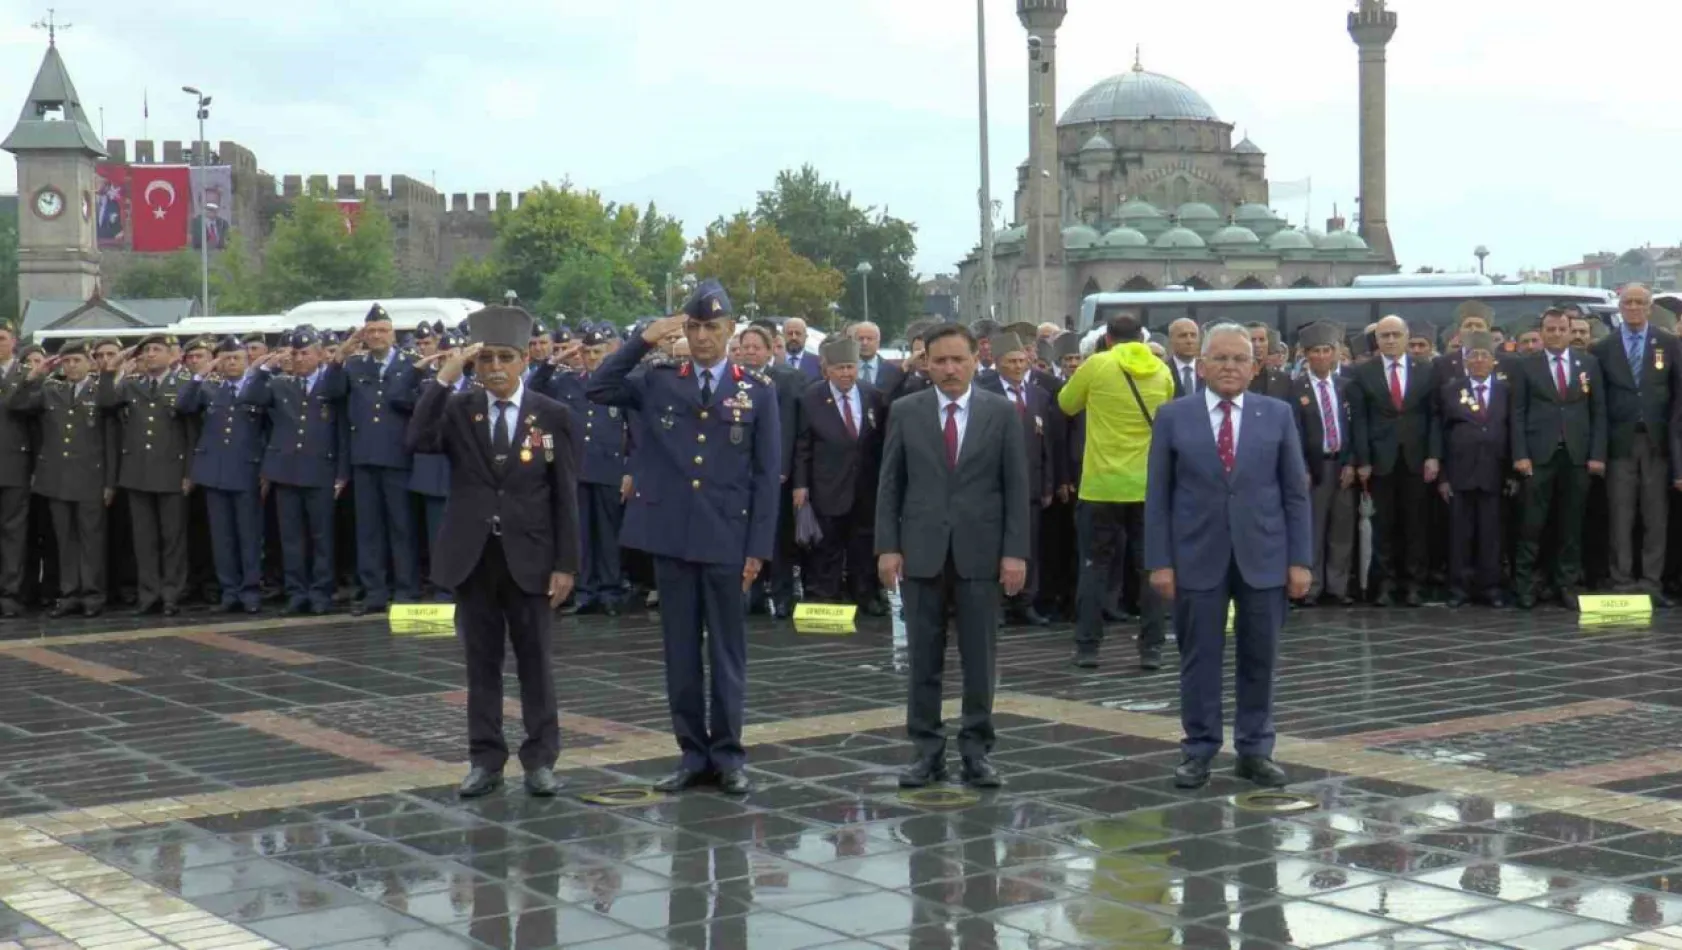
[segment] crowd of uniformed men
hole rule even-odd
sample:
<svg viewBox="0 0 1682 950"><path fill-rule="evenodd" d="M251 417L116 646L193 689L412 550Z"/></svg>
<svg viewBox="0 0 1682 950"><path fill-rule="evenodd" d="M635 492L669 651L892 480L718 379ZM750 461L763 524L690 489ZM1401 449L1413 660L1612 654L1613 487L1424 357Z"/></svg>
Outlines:
<svg viewBox="0 0 1682 950"><path fill-rule="evenodd" d="M436 376L436 355L463 344L457 330L424 324L401 338L378 305L357 331L337 334L301 327L274 340L147 337L125 350L114 339L70 342L51 355L0 327L0 614L13 618L29 607L96 615L112 603L171 614L192 601L247 614L278 598L285 613L372 612L449 593L425 589L423 568L449 492L448 460L409 451L403 430L421 387ZM1503 335L1482 303L1466 302L1448 329L1391 316L1366 329L1321 325L1300 328L1290 349L1271 326L1252 326L1259 368L1252 389L1294 405L1315 489L1315 588L1298 606L1481 601L1525 607L1592 589L1643 591L1665 606L1682 581L1682 558L1666 562L1667 541L1680 530L1667 501L1682 472L1682 361L1673 314L1654 306L1646 287L1624 288L1616 328L1562 305ZM930 384L918 361L929 321L911 325L906 359L884 359L877 327L858 323L810 353L803 321L739 324L729 343L729 357L774 384L781 425L781 498L776 555L754 587L753 608L786 617L797 600L854 603L875 616L886 609L871 551L877 463L893 401ZM1076 531L1086 420L1059 410L1057 394L1085 358L1108 343L1103 329L1085 338L1050 325L982 323L976 327L982 369L976 383L1015 401L1025 429L1037 548L1026 589L1004 605L1009 621L1034 625L1074 616L1084 531ZM623 340L612 325L535 328L525 383L574 410L584 564L569 610L616 613L633 595L657 603L650 561L618 544L626 503L636 490L638 438L629 410L590 401L590 377ZM1153 343L1177 397L1200 387L1198 326L1183 319ZM1147 614L1134 544L1111 545L1106 620ZM687 357L676 334L652 355Z"/></svg>

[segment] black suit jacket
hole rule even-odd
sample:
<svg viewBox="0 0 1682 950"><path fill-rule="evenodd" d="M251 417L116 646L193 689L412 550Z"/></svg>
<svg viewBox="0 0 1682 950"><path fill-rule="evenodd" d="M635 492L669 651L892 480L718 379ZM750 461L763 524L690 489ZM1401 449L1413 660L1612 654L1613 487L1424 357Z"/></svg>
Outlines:
<svg viewBox="0 0 1682 950"><path fill-rule="evenodd" d="M1323 464L1326 460L1324 427L1317 380L1309 373L1292 382L1293 397L1291 401L1302 445L1305 462L1313 484L1320 484ZM1354 465L1354 455L1349 390L1353 383L1333 373L1331 377L1333 407L1336 414L1339 439L1338 452L1331 458L1341 467Z"/></svg>
<svg viewBox="0 0 1682 950"><path fill-rule="evenodd" d="M493 520L500 522L501 539L511 579L528 595L546 595L551 573L577 574L580 560L576 482L578 473L570 411L562 404L529 388L524 391L508 459L499 467L493 463L486 391L476 386L459 393L435 384L424 388L406 430L411 452L448 455L451 463L450 495L437 542L433 547L432 579L451 591L461 586L478 565L486 542L493 534ZM523 448L530 448L530 461L524 461Z"/></svg>
<svg viewBox="0 0 1682 950"><path fill-rule="evenodd" d="M781 474L784 479L792 478L795 453L795 441L798 430L801 394L811 381L798 369L773 361L763 371L771 380L776 391L779 411L781 446Z"/></svg>
<svg viewBox="0 0 1682 950"><path fill-rule="evenodd" d="M1511 422L1512 460L1547 461L1562 440L1574 465L1585 465L1590 461L1605 461L1607 449L1604 384L1599 362L1590 352L1567 349L1571 361L1565 394L1561 394L1552 370L1552 355L1545 349L1522 358L1508 377L1513 384Z"/></svg>
<svg viewBox="0 0 1682 950"><path fill-rule="evenodd" d="M1065 416L1054 402L1054 397L1044 389L1026 381L1022 391L1028 411L1019 415L1023 425L1024 444L1027 455L1030 498L1035 509L1040 508L1042 499L1053 494L1066 475L1062 466L1067 453L1063 447ZM1002 377L996 374L978 387L1005 397L1014 410L1017 404L1009 395Z"/></svg>
<svg viewBox="0 0 1682 950"><path fill-rule="evenodd" d="M1249 392L1265 395L1284 401L1290 398L1292 387L1291 377L1283 371L1265 367L1261 373L1255 376L1247 388Z"/></svg>
<svg viewBox="0 0 1682 950"><path fill-rule="evenodd" d="M812 384L801 394L792 483L794 489L808 489L815 512L826 517L845 517L858 508L862 517L874 517L870 505L875 496L884 420L880 393L860 383L850 394L860 419L858 438L848 436L838 403L834 400L827 380Z"/></svg>
<svg viewBox="0 0 1682 950"><path fill-rule="evenodd" d="M1174 357L1171 355L1164 360L1174 384L1173 398L1180 398L1188 393L1180 376L1180 369ZM1194 359L1192 370L1192 393L1201 390L1203 383L1198 373L1197 363Z"/></svg>
<svg viewBox="0 0 1682 950"><path fill-rule="evenodd" d="M1509 455L1511 444L1508 429L1513 385L1503 371L1491 375L1488 380L1487 409L1479 408L1473 383L1465 376L1449 379L1439 391L1445 449L1442 478L1456 491L1474 490L1495 493L1501 492L1510 468Z"/></svg>
<svg viewBox="0 0 1682 950"><path fill-rule="evenodd" d="M1375 474L1388 475L1398 468L1410 473L1421 473L1425 460L1441 458L1440 417L1436 403L1436 375L1433 363L1407 356L1407 380L1401 409L1397 410L1391 398L1385 360L1380 355L1357 367L1349 388L1356 466L1371 466Z"/></svg>
<svg viewBox="0 0 1682 950"><path fill-rule="evenodd" d="M878 371L874 381L866 382L861 373L858 381L860 385L867 385L881 393L891 393L905 375L899 364L878 355Z"/></svg>
<svg viewBox="0 0 1682 950"><path fill-rule="evenodd" d="M1630 368L1621 330L1615 331L1588 350L1599 362L1606 386L1605 399L1608 457L1614 459L1630 456L1636 432L1644 430L1655 445L1669 453L1672 478L1682 471L1682 427L1677 418L1682 409L1682 344L1674 337L1649 331L1643 350L1643 371L1638 385Z"/></svg>

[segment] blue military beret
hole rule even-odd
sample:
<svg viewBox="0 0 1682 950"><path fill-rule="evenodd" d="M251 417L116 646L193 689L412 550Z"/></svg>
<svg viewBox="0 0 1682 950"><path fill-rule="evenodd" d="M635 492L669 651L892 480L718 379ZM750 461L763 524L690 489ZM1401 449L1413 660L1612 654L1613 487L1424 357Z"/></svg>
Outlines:
<svg viewBox="0 0 1682 950"><path fill-rule="evenodd" d="M217 344L215 348L215 354L219 356L225 353L232 352L244 352L244 346L239 339L231 335L221 339Z"/></svg>
<svg viewBox="0 0 1682 950"><path fill-rule="evenodd" d="M684 305L682 312L690 318L705 321L727 318L733 315L731 301L722 285L717 279L709 278L699 284Z"/></svg>
<svg viewBox="0 0 1682 950"><path fill-rule="evenodd" d="M371 307L365 316L364 324L380 322L390 322L391 318L381 303L376 302Z"/></svg>

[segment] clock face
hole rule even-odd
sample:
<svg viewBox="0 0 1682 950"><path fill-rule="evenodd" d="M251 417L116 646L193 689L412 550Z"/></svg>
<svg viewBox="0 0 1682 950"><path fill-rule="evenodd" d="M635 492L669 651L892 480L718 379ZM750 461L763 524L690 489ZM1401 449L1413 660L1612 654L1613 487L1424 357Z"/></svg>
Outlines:
<svg viewBox="0 0 1682 950"><path fill-rule="evenodd" d="M41 217L47 219L56 219L65 211L65 199L61 192L51 187L40 189L35 195L34 206L36 213Z"/></svg>

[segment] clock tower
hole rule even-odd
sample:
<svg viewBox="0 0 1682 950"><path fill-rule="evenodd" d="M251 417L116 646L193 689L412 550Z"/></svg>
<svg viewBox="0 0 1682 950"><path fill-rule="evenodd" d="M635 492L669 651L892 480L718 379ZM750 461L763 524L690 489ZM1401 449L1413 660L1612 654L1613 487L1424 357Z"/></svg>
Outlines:
<svg viewBox="0 0 1682 950"><path fill-rule="evenodd" d="M0 147L16 156L19 203L18 251L19 301L26 306L31 299L88 300L98 289L101 258L94 219L95 163L106 155L90 124L58 49L52 38L19 119ZM0 318L17 319L20 315L0 314Z"/></svg>

